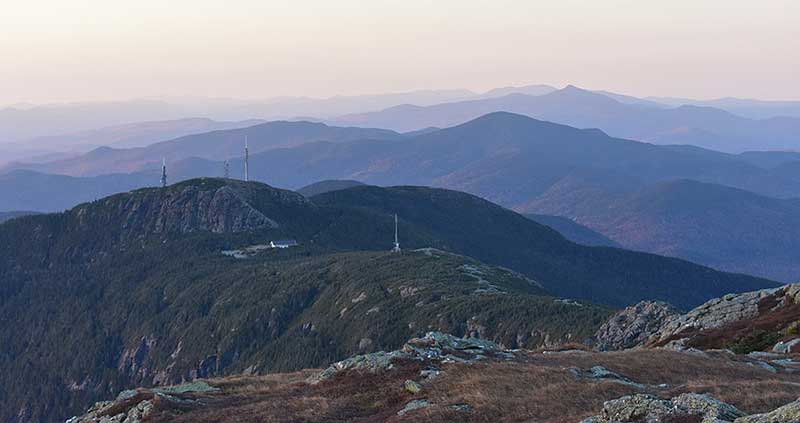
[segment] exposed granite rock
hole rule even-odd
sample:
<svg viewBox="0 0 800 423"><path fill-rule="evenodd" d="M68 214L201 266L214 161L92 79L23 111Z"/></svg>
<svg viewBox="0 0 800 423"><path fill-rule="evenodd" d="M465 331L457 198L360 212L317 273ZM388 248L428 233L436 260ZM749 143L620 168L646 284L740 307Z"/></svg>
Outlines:
<svg viewBox="0 0 800 423"><path fill-rule="evenodd" d="M635 382L630 379L615 372L609 370L601 366L595 366L587 370L580 369L575 367L569 368L568 371L577 379L584 379L596 381L608 381L636 387L639 388L644 388L644 385Z"/></svg>
<svg viewBox="0 0 800 423"><path fill-rule="evenodd" d="M214 387L203 381L197 381L191 383L157 389L149 389L123 390L114 401L104 401L95 403L84 415L70 418L66 423L139 423L145 420L156 408L156 403L165 402L176 404L183 404L193 402L176 396L184 393L209 392L218 392L219 388Z"/></svg>
<svg viewBox="0 0 800 423"><path fill-rule="evenodd" d="M404 389L409 392L413 394L415 394L421 391L422 390L422 386L418 383L412 380L406 380L404 383Z"/></svg>
<svg viewBox="0 0 800 423"><path fill-rule="evenodd" d="M690 311L669 321L654 335L650 339L651 343L678 337L680 333L689 330L704 330L718 328L726 324L756 317L759 312L759 302L764 298L775 294L786 287L761 290L739 294L729 294L722 297L713 299Z"/></svg>
<svg viewBox="0 0 800 423"><path fill-rule="evenodd" d="M605 401L601 415L591 417L582 421L582 423L615 423L638 422L656 422L670 414L673 405L668 401L659 399L649 395L636 394L638 395L625 396L615 400Z"/></svg>
<svg viewBox="0 0 800 423"><path fill-rule="evenodd" d="M279 208L302 203L310 204L308 200L294 192L229 180L224 183L211 179L199 179L161 189L142 189L129 194L124 194L108 197L98 202L79 205L69 212L82 227L110 226L121 228L120 241L130 237L140 237L144 234L188 233L202 231L218 233L232 233L264 228L278 228L280 223L264 213L271 207Z"/></svg>
<svg viewBox="0 0 800 423"><path fill-rule="evenodd" d="M472 411L472 407L468 404L464 403L461 403L457 404L453 404L447 407L453 410L461 412L468 413Z"/></svg>
<svg viewBox="0 0 800 423"><path fill-rule="evenodd" d="M787 307L796 307L800 302L800 283L781 287L738 294L730 294L710 300L685 314L680 314L667 303L644 301L618 312L605 323L590 340L596 350L602 351L617 350L638 347L657 346L690 353L702 353L690 346L701 348L723 348L740 340L748 327L758 319L775 319L780 329L776 334L780 339L796 333L800 324L790 317L794 314ZM773 351L786 354L800 351L800 339L777 343ZM701 346L709 340L714 340L714 346Z"/></svg>
<svg viewBox="0 0 800 423"><path fill-rule="evenodd" d="M731 422L735 419L746 415L731 405L724 403L706 395L693 393L687 393L668 400L662 400L650 395L636 394L605 402L601 414L584 420L582 423L658 423L666 421L695 421L690 418L701 419L702 423L718 423Z"/></svg>
<svg viewBox="0 0 800 423"><path fill-rule="evenodd" d="M617 313L601 326L595 335L595 349L601 351L620 350L634 347L642 343L658 331L670 320L678 316L679 311L667 303L651 301L642 301L635 305L626 308Z"/></svg>
<svg viewBox="0 0 800 423"><path fill-rule="evenodd" d="M768 413L753 415L739 418L734 421L736 423L795 423L800 422L800 399Z"/></svg>
<svg viewBox="0 0 800 423"><path fill-rule="evenodd" d="M356 356L334 363L320 373L310 378L310 383L316 383L328 379L341 372L353 370L376 373L393 369L393 360L402 359L437 362L472 362L490 357L502 359L513 359L513 353L505 350L493 342L474 338L460 338L439 332L429 332L424 337L411 339L399 350L388 352L383 351Z"/></svg>
<svg viewBox="0 0 800 423"><path fill-rule="evenodd" d="M722 421L732 421L737 418L745 416L743 412L731 405L715 399L707 395L692 393L686 393L678 396L671 400L674 406L688 410L691 413L702 413L704 417L703 423L712 423Z"/></svg>
<svg viewBox="0 0 800 423"><path fill-rule="evenodd" d="M421 400L414 400L408 403L404 408L397 412L397 416L401 416L411 411L429 407L431 404L427 399L423 399Z"/></svg>

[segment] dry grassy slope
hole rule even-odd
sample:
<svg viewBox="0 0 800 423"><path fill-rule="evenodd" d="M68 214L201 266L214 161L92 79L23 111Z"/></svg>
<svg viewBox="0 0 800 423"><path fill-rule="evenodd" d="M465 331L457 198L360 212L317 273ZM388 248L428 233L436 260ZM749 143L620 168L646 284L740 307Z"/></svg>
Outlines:
<svg viewBox="0 0 800 423"><path fill-rule="evenodd" d="M604 401L635 393L650 393L666 398L685 392L707 393L748 413L769 411L794 400L800 395L800 374L772 373L754 365L745 357L717 351L703 356L664 350L638 350L612 353L571 353L545 354L531 351L517 353L513 361L488 361L472 364L442 364L442 375L430 381L422 381L422 390L414 395L403 389L405 379L420 380L419 373L426 363L413 361L397 362L393 370L376 374L353 371L340 373L333 378L315 385L305 382L312 371L254 377L240 376L209 380L210 385L220 388L221 392L179 395L181 399L201 400L183 403L156 399L155 411L148 417L148 422L342 422L346 421L375 422L409 421L422 422L456 421L479 422L532 421L544 423L577 422L601 409ZM570 372L570 368L586 369L600 365L648 387L640 388L615 382L578 379ZM398 416L398 412L411 400L427 399L431 406ZM454 410L451 405L469 405L469 411ZM655 385L668 384L664 389Z"/></svg>

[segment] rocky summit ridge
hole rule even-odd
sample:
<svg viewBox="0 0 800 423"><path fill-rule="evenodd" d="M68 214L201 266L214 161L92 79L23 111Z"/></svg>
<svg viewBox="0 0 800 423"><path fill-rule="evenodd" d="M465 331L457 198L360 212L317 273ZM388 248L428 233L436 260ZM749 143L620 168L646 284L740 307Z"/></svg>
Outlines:
<svg viewBox="0 0 800 423"><path fill-rule="evenodd" d="M139 234L185 233L206 231L214 233L225 233L240 232L262 228L277 228L280 224L253 204L257 196L267 195L274 198L278 204L309 204L305 198L293 192L272 188L262 184L248 184L240 181L205 178L172 185L164 189L141 189L128 194L116 195L94 202L81 205L72 210L81 226L118 223L127 232Z"/></svg>

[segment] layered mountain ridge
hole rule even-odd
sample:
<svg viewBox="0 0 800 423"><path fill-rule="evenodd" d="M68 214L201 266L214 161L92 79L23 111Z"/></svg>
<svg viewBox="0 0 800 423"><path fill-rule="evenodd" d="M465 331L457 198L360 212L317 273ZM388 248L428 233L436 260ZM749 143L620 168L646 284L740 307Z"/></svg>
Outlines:
<svg viewBox="0 0 800 423"><path fill-rule="evenodd" d="M581 130L508 113L493 113L462 125L410 135L378 131L390 139L346 141L375 133L370 129L334 128L319 124L280 122L256 127L251 134L250 178L289 188L297 188L326 179L354 179L368 184L387 185L410 184L442 187L467 191L521 212L564 216L591 228L624 247L680 257L727 270L792 281L798 272L791 239L785 242L777 231L758 229L757 224L780 226L791 222L791 201L776 207L785 211L774 213L775 207L751 207L734 210L741 218L743 236L730 242L731 231L717 230L723 220L693 227L697 235L692 241L676 236L686 232L682 226L708 220L711 215L721 215L736 204L712 203L705 209L687 208L678 221L659 221L652 227L665 230L640 231L636 225L603 224L606 205L634 201L637 195L670 195L659 187L686 179L702 182L698 198L709 198L729 186L764 196L788 199L800 196L800 160L791 153L726 154L687 146L660 146L610 137L599 130ZM149 169L130 174L77 178L16 171L0 176L0 191L8 209L56 210L112 193L158 182L158 169ZM223 175L223 162L195 157L167 164L171 182L205 175ZM153 159L158 149L177 148L187 155L194 140L240 149L246 130L211 133L154 146ZM229 161L232 177L239 177L244 164L240 157ZM738 248L735 256L702 246L724 245ZM645 209L630 211L631 222L649 219ZM775 257L770 264L759 263L753 258L766 256ZM282 142L299 142L297 147L276 148ZM654 204L667 204L666 196ZM321 140L339 135L338 141ZM750 204L753 197L741 192ZM218 155L216 147L207 154ZM135 168L137 157L130 162Z"/></svg>

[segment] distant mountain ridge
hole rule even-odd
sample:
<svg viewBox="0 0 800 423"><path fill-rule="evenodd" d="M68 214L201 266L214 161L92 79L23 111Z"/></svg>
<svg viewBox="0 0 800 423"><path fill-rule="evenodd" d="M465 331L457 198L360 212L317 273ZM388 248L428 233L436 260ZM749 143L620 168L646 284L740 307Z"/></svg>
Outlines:
<svg viewBox="0 0 800 423"><path fill-rule="evenodd" d="M352 180L324 180L308 185L297 190L297 192L307 197L311 197L317 195L333 191L366 185L358 181Z"/></svg>
<svg viewBox="0 0 800 423"><path fill-rule="evenodd" d="M800 196L800 162L794 153L781 152L734 155L688 146L661 146L610 137L597 129L581 129L540 121L511 113L497 112L455 127L412 135L378 131L385 139L356 139L362 130L330 127L320 124L283 122L275 125L285 129L283 137L258 138L274 141L295 140L300 145L257 152L259 148L271 148L270 144L252 147L250 159L250 178L281 187L295 189L321 180L348 179L382 186L408 184L445 187L471 193L521 212L566 216L628 247L673 254L725 269L748 272L783 279L797 262L784 254L781 265L772 266L773 270L786 269L776 273L749 260L743 261L723 255L690 255L680 248L668 249L673 240L663 237L659 244L634 243L604 226L591 226L589 216L604 214L596 205L619 202L656 184L685 179L743 189L759 195L786 199ZM98 196L86 194L88 188L103 195L158 183L159 174L157 161L144 171L110 177L83 178L47 177L39 174L15 172L0 176L0 198L9 199L7 204L0 203L0 210L59 210L75 204L76 199L89 200ZM202 176L222 176L224 164L216 159L189 158L168 163L168 181L175 181ZM221 146L239 147L243 136L241 130L213 132L200 137L211 145L210 153ZM700 227L698 242L714 245L720 232ZM187 149L196 138L158 144L158 148ZM242 178L242 158L230 159L230 177ZM342 135L342 141L312 141L319 133ZM740 243L743 252L758 245L755 238L747 238ZM757 208L746 211L754 218L770 216L780 221L779 215L764 214ZM701 215L687 214L684 218L690 221L702 219ZM159 157L158 149L149 150L150 157Z"/></svg>
<svg viewBox="0 0 800 423"><path fill-rule="evenodd" d="M762 275L781 281L796 281L800 276L800 269L795 265L800 258L800 201L774 199L733 188L687 180L658 183L633 193L575 197L569 191L548 193L528 206L530 210L568 216L608 236L627 248L683 258L730 271Z"/></svg>
<svg viewBox="0 0 800 423"><path fill-rule="evenodd" d="M240 121L254 119L278 120L311 117L318 119L331 118L346 114L372 111L403 104L412 104L423 106L473 98L487 98L512 92L522 92L534 94L545 93L556 89L545 85L532 85L519 87L508 87L480 93L462 89L440 90L420 90L405 92L364 95L337 96L326 98L298 97L281 97L258 100L192 97L185 97L161 99L143 99L124 101L51 104L37 105L17 105L0 108L0 143L18 142L37 137L47 137L86 131L91 132L111 126L143 123L152 121L179 120L194 117L226 121Z"/></svg>
<svg viewBox="0 0 800 423"><path fill-rule="evenodd" d="M615 94L618 101L601 93L584 90L571 85L560 90L537 96L514 93L504 97L447 103L424 107L395 107L376 112L342 116L332 122L337 124L388 128L400 131L408 131L431 126L447 127L463 123L485 114L497 111L504 111L581 128L600 128L613 136L665 144L689 144L729 152L776 149L800 149L800 118L786 117L775 117L759 120L744 118L716 108L684 104L674 108L650 106L643 100L626 100Z"/></svg>
<svg viewBox="0 0 800 423"><path fill-rule="evenodd" d="M781 116L790 117L800 117L800 101L772 101L752 99L747 99L731 97L709 100L699 100L683 98L665 97L647 97L646 100L655 102L666 105L677 106L686 104L691 105L713 107L726 110L730 112L738 115L755 119L767 119Z"/></svg>
<svg viewBox="0 0 800 423"><path fill-rule="evenodd" d="M162 158L172 162L183 159L196 158L217 161L244 155L245 137L248 141L250 154L256 154L270 149L290 147L316 141L342 142L364 139L400 139L402 135L389 130L362 128L332 127L321 123L303 122L274 121L246 127L227 130L219 130L203 133L183 136L176 139L159 142L143 147L126 149L106 147L100 147L78 157L38 164L24 164L20 163L4 166L5 171L23 169L74 176L95 176L107 173L109 168L117 172L133 172L159 167Z"/></svg>
<svg viewBox="0 0 800 423"><path fill-rule="evenodd" d="M621 247L618 243L603 235L566 217L540 214L525 214L523 215L538 223L549 227L557 231L569 240L579 244L590 246Z"/></svg>
<svg viewBox="0 0 800 423"><path fill-rule="evenodd" d="M159 142L190 135L219 130L242 128L257 125L266 121L256 119L237 121L216 121L205 118L184 118L175 120L141 122L105 127L74 133L44 136L25 140L13 145L48 149L58 151L88 150L102 146L121 148L143 147Z"/></svg>

